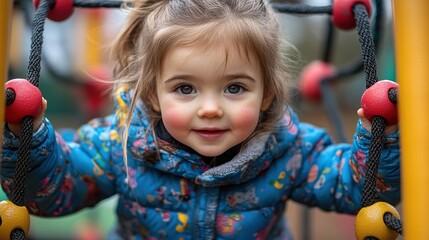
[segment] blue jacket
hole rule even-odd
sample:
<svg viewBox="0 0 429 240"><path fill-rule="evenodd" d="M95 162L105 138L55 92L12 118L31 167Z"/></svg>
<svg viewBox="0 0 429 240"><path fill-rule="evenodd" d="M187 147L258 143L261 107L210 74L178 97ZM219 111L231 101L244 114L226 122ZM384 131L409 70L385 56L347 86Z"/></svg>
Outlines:
<svg viewBox="0 0 429 240"><path fill-rule="evenodd" d="M160 139L155 139L148 128L149 124L142 106L139 102L133 114L127 148L128 164L124 163L122 144L120 136L130 102L130 92L126 90L116 92L115 114L102 118L95 119L80 128L74 141L66 142L56 133L47 118L33 137L29 178L26 191L26 204L32 214L43 216L58 216L73 213L83 208L93 206L102 200L117 194L119 198L117 207L118 223L109 239L287 239L288 233L283 220L286 201L291 200L310 206L316 206L324 210L355 214L359 210L371 134L358 123L352 144L335 144L325 130L298 121L297 117L292 111L285 115L284 120L272 134L263 134L252 139L244 150L226 163L215 167L208 167L198 154L188 152ZM399 203L400 193L399 146L398 133L388 135L382 154L377 183L377 198L395 204ZM18 139L5 128L1 169L1 185L9 195L17 155Z"/></svg>

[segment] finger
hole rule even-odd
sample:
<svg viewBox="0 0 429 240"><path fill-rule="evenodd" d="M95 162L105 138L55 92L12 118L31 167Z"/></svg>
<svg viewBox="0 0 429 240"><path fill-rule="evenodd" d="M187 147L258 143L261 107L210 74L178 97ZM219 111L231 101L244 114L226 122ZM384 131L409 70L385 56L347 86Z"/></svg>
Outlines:
<svg viewBox="0 0 429 240"><path fill-rule="evenodd" d="M364 112L362 108L360 108L357 110L357 114L358 116L361 120L363 127L369 131L371 131L371 122L365 117Z"/></svg>
<svg viewBox="0 0 429 240"><path fill-rule="evenodd" d="M42 100L42 104L39 116L38 117L34 119L34 130L37 130L40 126L43 120L44 115L47 108L47 101L44 97Z"/></svg>
<svg viewBox="0 0 429 240"><path fill-rule="evenodd" d="M357 113L358 117L363 118L365 118L364 112L362 108L359 108L357 111Z"/></svg>
<svg viewBox="0 0 429 240"><path fill-rule="evenodd" d="M43 117L47 108L47 101L44 97L42 100L42 104L40 113L38 117L42 116Z"/></svg>

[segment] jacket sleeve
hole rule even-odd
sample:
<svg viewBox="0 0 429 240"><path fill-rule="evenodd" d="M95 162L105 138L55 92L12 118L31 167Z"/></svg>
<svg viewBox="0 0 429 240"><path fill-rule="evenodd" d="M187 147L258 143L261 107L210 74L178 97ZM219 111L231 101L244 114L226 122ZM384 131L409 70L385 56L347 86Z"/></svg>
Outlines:
<svg viewBox="0 0 429 240"><path fill-rule="evenodd" d="M357 125L352 144L334 144L325 130L317 128L311 125L300 123L299 130L298 142L300 151L302 155L302 165L296 177L292 194L292 199L298 202L311 206L317 206L324 210L355 214L361 207L361 201L366 171L366 165L369 154L369 147L371 143L371 133L364 128L359 120ZM381 154L381 158L376 180L376 201L384 201L394 205L398 204L400 200L400 162L399 139L399 131L385 136L386 140Z"/></svg>
<svg viewBox="0 0 429 240"><path fill-rule="evenodd" d="M31 145L29 169L27 176L25 195L25 203L32 214L43 216L57 216L72 213L84 207L93 206L103 199L113 195L116 191L113 179L112 168L110 164L110 139L109 135L112 118L96 119L81 127L73 141L65 142L61 136L55 132L51 123L45 118L38 131L34 133ZM11 196L11 189L14 179L14 171L18 154L19 140L5 126L3 145L1 172L1 183L6 195Z"/></svg>

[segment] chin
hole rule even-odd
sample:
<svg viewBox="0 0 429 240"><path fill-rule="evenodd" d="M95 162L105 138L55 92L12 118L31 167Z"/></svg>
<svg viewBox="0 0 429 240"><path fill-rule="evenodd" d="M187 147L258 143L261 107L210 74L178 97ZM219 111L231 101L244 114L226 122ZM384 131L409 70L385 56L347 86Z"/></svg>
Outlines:
<svg viewBox="0 0 429 240"><path fill-rule="evenodd" d="M199 151L194 149L196 152L203 156L208 157L215 157L220 155L224 153L227 150L223 151Z"/></svg>
<svg viewBox="0 0 429 240"><path fill-rule="evenodd" d="M198 152L199 154L205 157L215 157L220 155L223 153L210 153Z"/></svg>

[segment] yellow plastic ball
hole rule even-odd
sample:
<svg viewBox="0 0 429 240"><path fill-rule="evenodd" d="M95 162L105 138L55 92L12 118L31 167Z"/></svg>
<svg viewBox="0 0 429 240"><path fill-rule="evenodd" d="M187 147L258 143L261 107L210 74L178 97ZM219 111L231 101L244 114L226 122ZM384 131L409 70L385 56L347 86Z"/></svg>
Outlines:
<svg viewBox="0 0 429 240"><path fill-rule="evenodd" d="M29 230L30 222L30 216L28 211L25 206L18 206L10 201L5 200L0 202L0 239L10 239L10 235L14 229L22 229L22 230L26 236Z"/></svg>
<svg viewBox="0 0 429 240"><path fill-rule="evenodd" d="M370 206L362 208L357 215L355 221L355 233L357 240L362 240L366 237L375 237L381 240L393 240L398 237L398 233L390 228L384 223L383 218L384 213L390 213L395 217L399 219L400 217L398 211L394 207L389 204L385 202L377 202Z"/></svg>

